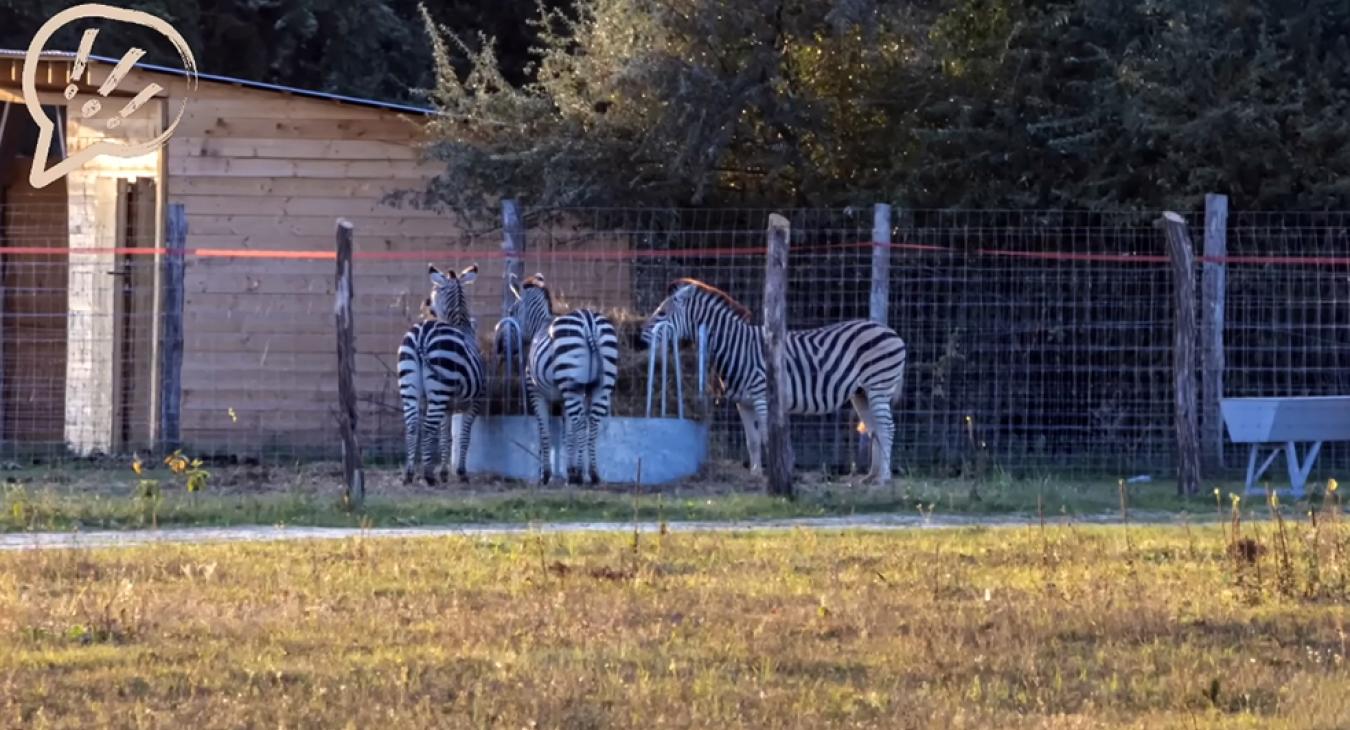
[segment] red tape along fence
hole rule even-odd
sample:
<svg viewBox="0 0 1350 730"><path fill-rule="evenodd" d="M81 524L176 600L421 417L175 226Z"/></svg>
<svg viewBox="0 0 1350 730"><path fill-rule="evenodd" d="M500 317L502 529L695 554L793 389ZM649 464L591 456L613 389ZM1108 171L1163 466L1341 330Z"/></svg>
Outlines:
<svg viewBox="0 0 1350 730"><path fill-rule="evenodd" d="M172 332L172 258L154 220L96 220L96 235L71 236L64 206L13 203L0 209L0 452L11 460L129 453L172 446L165 412L176 409L179 440L193 454L264 460L339 458L333 250L289 250L245 237L229 248L194 246L189 209L182 273L181 366L167 360L165 332ZM1175 463L1173 372L1174 281L1164 237L1148 214L1024 211L905 211L895 210L889 249L888 323L909 343L910 357L898 418L897 465L919 474L1169 474ZM1232 213L1226 224L1226 253L1206 255L1204 214L1186 216L1196 255L1197 313L1220 291L1222 317L1198 317L1221 325L1222 391L1227 396L1350 394L1350 216L1333 213ZM616 413L638 417L645 412L647 356L634 348L636 330L676 277L695 277L717 286L761 315L767 210L588 210L538 211L526 216L523 272L545 274L561 307L597 306L619 322L624 349ZM367 460L398 460L402 442L394 351L430 288L425 266L481 266L471 305L493 379L487 413L522 413L518 386L505 382L491 340L503 300L503 233L500 227L469 231L447 217L445 237L434 247L363 233L357 217L354 272L359 430ZM783 211L792 223L787 322L795 329L868 316L873 282L873 209ZM855 416L843 411L831 417L792 417L792 434L798 467L847 470L860 460ZM744 461L740 421L729 403L713 404L713 455ZM1206 448L1239 467L1243 456L1217 429L1215 403L1200 405ZM684 346L686 413L695 416L695 347ZM1323 470L1350 465L1346 445L1329 445L1321 460ZM1200 352L1221 346L1202 325ZM1221 373L1203 370L1202 383Z"/></svg>

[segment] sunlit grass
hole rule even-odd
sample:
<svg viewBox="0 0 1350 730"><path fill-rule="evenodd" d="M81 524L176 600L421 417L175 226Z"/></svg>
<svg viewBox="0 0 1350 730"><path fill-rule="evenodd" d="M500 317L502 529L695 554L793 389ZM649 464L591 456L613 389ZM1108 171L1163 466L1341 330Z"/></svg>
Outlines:
<svg viewBox="0 0 1350 730"><path fill-rule="evenodd" d="M688 727L1262 727L1344 727L1350 715L1350 675L1346 660L1347 536L1338 522L1289 519L1289 561L1281 560L1271 523L1240 523L1239 532L1263 547L1247 557L1234 553L1233 526L1096 528L1051 520L1043 527L868 533L565 535L142 548L107 551L42 551L0 554L0 725L26 727Z"/></svg>

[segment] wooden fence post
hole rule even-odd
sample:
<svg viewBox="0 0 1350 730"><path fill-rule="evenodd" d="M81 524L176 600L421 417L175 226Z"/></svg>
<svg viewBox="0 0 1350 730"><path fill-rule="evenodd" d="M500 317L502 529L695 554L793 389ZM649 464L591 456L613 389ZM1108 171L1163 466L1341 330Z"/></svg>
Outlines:
<svg viewBox="0 0 1350 730"><path fill-rule="evenodd" d="M181 447L181 375L183 355L183 327L185 255L188 226L184 204L169 203L165 230L165 254L162 261L162 338L160 350L159 403L160 407L158 443L163 451L170 452Z"/></svg>
<svg viewBox="0 0 1350 730"><path fill-rule="evenodd" d="M770 214L767 234L768 248L765 281L764 308L765 318L764 356L768 408L766 428L767 440L765 463L769 494L794 499L792 479L793 456L788 425L784 364L784 349L786 334L786 303L787 265L790 225L787 219L777 214Z"/></svg>
<svg viewBox="0 0 1350 730"><path fill-rule="evenodd" d="M1224 346L1224 326L1225 318L1228 197L1220 194L1207 194L1205 198L1205 227L1202 296L1202 376L1202 409L1201 413L1202 441L1206 467L1212 469L1224 469L1224 431L1220 403L1223 396L1224 371L1226 366Z"/></svg>
<svg viewBox="0 0 1350 730"><path fill-rule="evenodd" d="M514 284L518 288L524 277L524 267L521 257L526 249L526 233L518 202L514 199L503 199L501 203L502 209L503 237L501 246L505 257L502 314L504 318L516 300L512 290L512 274L515 278Z"/></svg>
<svg viewBox="0 0 1350 730"><path fill-rule="evenodd" d="M1175 401L1175 425L1177 434L1178 494L1182 496L1194 496L1199 494L1201 477L1196 378L1196 300L1193 250L1184 219L1175 212L1167 211L1154 224L1164 231L1172 264L1176 311L1174 351Z"/></svg>
<svg viewBox="0 0 1350 730"><path fill-rule="evenodd" d="M362 509L364 497L364 477L357 431L357 401L354 383L355 355L355 334L352 310L353 288L352 256L353 240L353 225L348 221L340 218L337 222L336 240L337 252L335 317L337 340L339 407L339 425L343 447L343 467L344 477L343 504L349 511Z"/></svg>
<svg viewBox="0 0 1350 730"><path fill-rule="evenodd" d="M882 203L876 203L873 210L871 277L871 285L869 299L869 316L871 320L883 324L888 324L890 264L891 251L892 209L890 205ZM857 425L858 437L854 459L855 465L870 464L871 442L872 434L866 432L860 420Z"/></svg>
<svg viewBox="0 0 1350 730"><path fill-rule="evenodd" d="M869 314L871 319L882 324L888 323L890 253L892 218L892 210L890 205L882 203L874 204L874 224L872 234L872 256L871 285L869 303Z"/></svg>

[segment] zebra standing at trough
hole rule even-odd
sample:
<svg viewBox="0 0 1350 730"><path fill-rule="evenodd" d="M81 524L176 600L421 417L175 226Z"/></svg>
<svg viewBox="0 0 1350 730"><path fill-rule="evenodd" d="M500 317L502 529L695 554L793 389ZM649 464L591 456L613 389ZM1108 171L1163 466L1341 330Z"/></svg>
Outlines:
<svg viewBox="0 0 1350 730"><path fill-rule="evenodd" d="M555 317L550 293L541 274L535 274L524 281L520 289L512 289L517 298L507 315L519 323L522 337L528 348L525 371L528 398L538 421L541 482L547 484L551 477L552 454L549 437L548 418L552 403L562 400L565 415L564 446L567 456L567 477L570 484L581 484L583 465L593 485L600 482L596 459L596 446L601 420L609 415L612 394L617 380L619 351L617 333L611 321L603 315L588 309L581 309Z"/></svg>
<svg viewBox="0 0 1350 730"><path fill-rule="evenodd" d="M891 476L891 450L895 432L892 408L899 398L907 356L906 343L893 329L869 320L849 320L810 330L789 331L783 347L787 413L819 415L835 412L851 401L872 438L869 481L888 482ZM752 473L759 473L767 414L767 392L763 358L764 329L751 323L751 312L722 291L695 279L679 279L672 283L668 296L644 324L640 337L643 344L651 347L653 327L667 321L680 341L694 339L700 325L707 325L709 357L724 385L726 397L735 402L743 424Z"/></svg>
<svg viewBox="0 0 1350 730"><path fill-rule="evenodd" d="M407 330L398 351L398 378L404 418L406 457L403 482L411 483L417 462L423 465L425 482L436 485L433 460L440 463L440 480L448 479L451 436L448 415L462 413L455 471L461 480L467 480L466 461L470 431L479 409L484 382L484 368L463 286L475 281L478 266L472 264L457 276L453 270L443 273L431 264L429 273L433 288L430 297L423 307L425 319Z"/></svg>

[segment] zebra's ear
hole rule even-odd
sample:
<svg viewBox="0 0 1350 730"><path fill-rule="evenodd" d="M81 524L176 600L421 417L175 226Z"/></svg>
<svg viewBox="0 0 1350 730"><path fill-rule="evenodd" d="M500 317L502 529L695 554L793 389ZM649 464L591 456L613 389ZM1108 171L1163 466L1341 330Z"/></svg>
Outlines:
<svg viewBox="0 0 1350 730"><path fill-rule="evenodd" d="M508 279L508 287L517 300L521 299L522 295L517 285L517 275L513 272L509 272Z"/></svg>
<svg viewBox="0 0 1350 730"><path fill-rule="evenodd" d="M463 270L458 277L462 285L463 284L469 284L476 280L478 269L477 264L473 264Z"/></svg>
<svg viewBox="0 0 1350 730"><path fill-rule="evenodd" d="M448 284L448 278L433 264L429 264L429 274L431 282L436 286L444 286Z"/></svg>
<svg viewBox="0 0 1350 730"><path fill-rule="evenodd" d="M682 303L688 300L694 292L694 286L687 284L681 284L677 283L672 289L671 296L674 300Z"/></svg>

